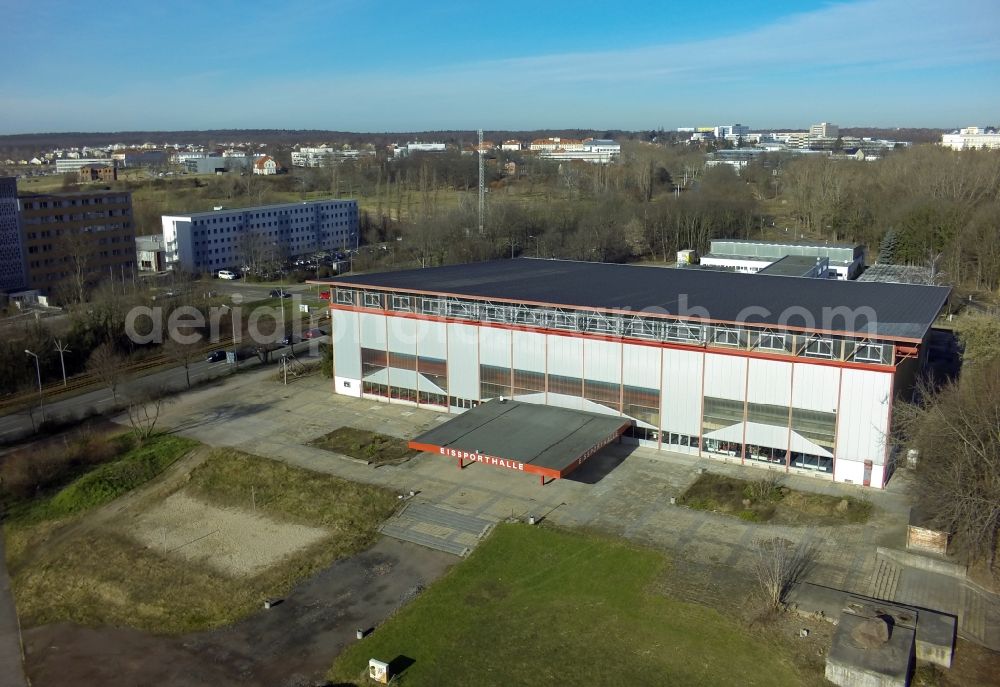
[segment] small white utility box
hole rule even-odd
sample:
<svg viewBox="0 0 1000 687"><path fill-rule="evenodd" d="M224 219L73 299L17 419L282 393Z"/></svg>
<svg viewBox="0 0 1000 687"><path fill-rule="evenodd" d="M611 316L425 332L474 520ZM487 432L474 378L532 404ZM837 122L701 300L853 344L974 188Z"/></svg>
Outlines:
<svg viewBox="0 0 1000 687"><path fill-rule="evenodd" d="M379 684L388 684L389 678L389 664L385 662L374 659L369 659L369 678Z"/></svg>

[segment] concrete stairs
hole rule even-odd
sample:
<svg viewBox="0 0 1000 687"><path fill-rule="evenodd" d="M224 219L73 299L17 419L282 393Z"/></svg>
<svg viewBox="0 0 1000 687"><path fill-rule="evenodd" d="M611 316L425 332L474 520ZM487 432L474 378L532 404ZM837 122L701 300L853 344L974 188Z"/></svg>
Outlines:
<svg viewBox="0 0 1000 687"><path fill-rule="evenodd" d="M409 502L394 516L388 520L380 527L380 531L388 536L459 556L466 556L493 526L494 522L456 511L421 502Z"/></svg>
<svg viewBox="0 0 1000 687"><path fill-rule="evenodd" d="M881 558L876 561L876 568L872 575L867 593L868 597L890 601L895 599L900 577L901 571L899 567L891 562Z"/></svg>

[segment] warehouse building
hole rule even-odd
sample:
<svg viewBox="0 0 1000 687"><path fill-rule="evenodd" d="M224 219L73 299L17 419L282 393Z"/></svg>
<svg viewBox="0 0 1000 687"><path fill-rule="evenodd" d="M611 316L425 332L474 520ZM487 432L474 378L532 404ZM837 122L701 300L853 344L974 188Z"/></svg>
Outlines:
<svg viewBox="0 0 1000 687"><path fill-rule="evenodd" d="M527 258L331 279L331 303L336 393L461 413L492 399L541 404L629 419L625 436L643 446L882 488L891 473L893 458L887 438L894 396L907 392L926 357L926 339L951 290L943 287L811 279L710 270L673 269Z"/></svg>
<svg viewBox="0 0 1000 687"><path fill-rule="evenodd" d="M787 256L808 257L827 260L827 273L816 276L846 280L855 279L864 267L864 246L855 244L835 244L807 241L787 243L753 240L720 239L711 241L709 252L700 258L700 265L708 267L723 268L746 273L757 273Z"/></svg>

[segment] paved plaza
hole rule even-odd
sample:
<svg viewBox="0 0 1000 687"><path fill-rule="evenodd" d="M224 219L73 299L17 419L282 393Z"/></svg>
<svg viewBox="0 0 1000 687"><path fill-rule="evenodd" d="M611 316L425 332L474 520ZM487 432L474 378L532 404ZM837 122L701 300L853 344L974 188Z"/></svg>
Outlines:
<svg viewBox="0 0 1000 687"><path fill-rule="evenodd" d="M795 527L748 523L732 517L670 505L697 477L700 469L751 479L764 474L759 469L621 444L609 446L568 478L541 485L535 476L475 463L461 470L452 459L423 453L400 465L373 466L306 445L309 441L342 426L351 426L409 439L447 420L451 416L433 411L334 395L327 380L315 375L284 386L275 380L273 371L259 371L229 379L224 386L197 390L168 408L162 422L177 431L212 446L227 446L356 481L380 485L402 494L416 493L408 502L431 505L490 522L531 516L561 526L594 530L626 538L665 551L675 566L693 566L702 577L706 595L747 566L753 540L777 536L812 547L817 557L808 577L811 582L860 594L870 593L875 578L886 566L876 556L876 546L902 547L909 505L900 481L883 492L795 475L782 475L783 483L797 490L869 498L877 510L868 524L827 527ZM978 603L969 616L978 618L967 630L972 638L979 638L1000 616L994 603ZM917 574L903 572L898 588L909 603L935 602L930 586L922 596ZM953 580L956 612L970 595Z"/></svg>

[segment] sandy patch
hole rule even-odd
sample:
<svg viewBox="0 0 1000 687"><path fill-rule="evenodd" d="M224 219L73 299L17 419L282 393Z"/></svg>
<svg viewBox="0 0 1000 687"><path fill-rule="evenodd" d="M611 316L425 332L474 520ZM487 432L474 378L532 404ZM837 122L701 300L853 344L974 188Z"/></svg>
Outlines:
<svg viewBox="0 0 1000 687"><path fill-rule="evenodd" d="M285 557L319 541L329 534L326 530L302 525L279 522L260 514L240 509L218 507L193 498L182 491L169 496L163 502L138 516L131 524L129 535L147 547L170 555L205 564L224 574L235 577L253 575L267 569Z"/></svg>

